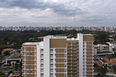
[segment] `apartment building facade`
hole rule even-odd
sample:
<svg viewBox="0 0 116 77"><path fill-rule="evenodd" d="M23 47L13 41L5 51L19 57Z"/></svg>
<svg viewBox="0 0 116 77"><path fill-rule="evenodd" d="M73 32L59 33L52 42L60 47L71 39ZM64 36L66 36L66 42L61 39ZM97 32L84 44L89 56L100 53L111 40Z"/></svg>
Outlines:
<svg viewBox="0 0 116 77"><path fill-rule="evenodd" d="M23 66L22 67L22 76L25 77L93 77L93 42L93 35L89 34L79 34L81 33L77 34L77 38L68 38L64 36L54 36L50 35L45 37L44 38L42 42L29 42L23 43L22 48L22 53L23 57L22 62Z"/></svg>

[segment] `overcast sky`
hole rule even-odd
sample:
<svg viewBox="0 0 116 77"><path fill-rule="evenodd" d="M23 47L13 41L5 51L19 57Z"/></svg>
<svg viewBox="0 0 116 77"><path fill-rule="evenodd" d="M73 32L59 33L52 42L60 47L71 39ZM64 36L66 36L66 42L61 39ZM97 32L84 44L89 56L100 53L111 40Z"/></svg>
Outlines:
<svg viewBox="0 0 116 77"><path fill-rule="evenodd" d="M0 0L0 26L35 26L114 26L115 28L116 24L116 0Z"/></svg>

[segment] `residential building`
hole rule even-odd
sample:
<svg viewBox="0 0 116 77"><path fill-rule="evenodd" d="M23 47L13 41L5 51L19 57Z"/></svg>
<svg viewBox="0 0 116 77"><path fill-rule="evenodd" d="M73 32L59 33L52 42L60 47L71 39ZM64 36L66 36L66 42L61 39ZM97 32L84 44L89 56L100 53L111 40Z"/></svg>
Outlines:
<svg viewBox="0 0 116 77"><path fill-rule="evenodd" d="M109 45L99 44L98 45L94 45L94 55L107 55L112 54L112 51Z"/></svg>
<svg viewBox="0 0 116 77"><path fill-rule="evenodd" d="M43 41L39 42L29 42L23 43L22 48L22 57L23 55L22 64L22 76L25 77L93 77L94 73L93 68L93 35L89 34L83 34L79 33L78 35L77 33L77 38L68 38L65 36L53 36L51 35L44 37Z"/></svg>

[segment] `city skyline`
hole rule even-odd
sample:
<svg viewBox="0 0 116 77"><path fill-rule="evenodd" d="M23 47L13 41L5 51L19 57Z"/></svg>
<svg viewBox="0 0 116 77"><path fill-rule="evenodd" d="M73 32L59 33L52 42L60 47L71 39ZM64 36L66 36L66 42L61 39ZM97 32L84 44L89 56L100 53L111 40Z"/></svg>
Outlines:
<svg viewBox="0 0 116 77"><path fill-rule="evenodd" d="M0 26L86 26L84 27L93 26L115 26L116 22L115 23L116 17L116 13L115 15L116 10L115 6L116 2L115 0L79 0L43 0L1 0L0 3Z"/></svg>

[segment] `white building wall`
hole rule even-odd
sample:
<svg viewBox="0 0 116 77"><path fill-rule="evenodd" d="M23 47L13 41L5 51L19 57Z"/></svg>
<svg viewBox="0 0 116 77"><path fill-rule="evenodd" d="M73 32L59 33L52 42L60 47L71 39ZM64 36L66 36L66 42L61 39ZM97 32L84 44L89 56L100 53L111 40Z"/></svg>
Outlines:
<svg viewBox="0 0 116 77"><path fill-rule="evenodd" d="M38 45L36 46L37 50L37 77L40 77L40 73L41 75L40 70L40 46Z"/></svg>
<svg viewBox="0 0 116 77"><path fill-rule="evenodd" d="M97 55L97 49L94 49L94 55Z"/></svg>
<svg viewBox="0 0 116 77"><path fill-rule="evenodd" d="M44 37L44 77L50 77L50 37Z"/></svg>
<svg viewBox="0 0 116 77"><path fill-rule="evenodd" d="M78 34L79 44L79 77L83 77L83 34Z"/></svg>

